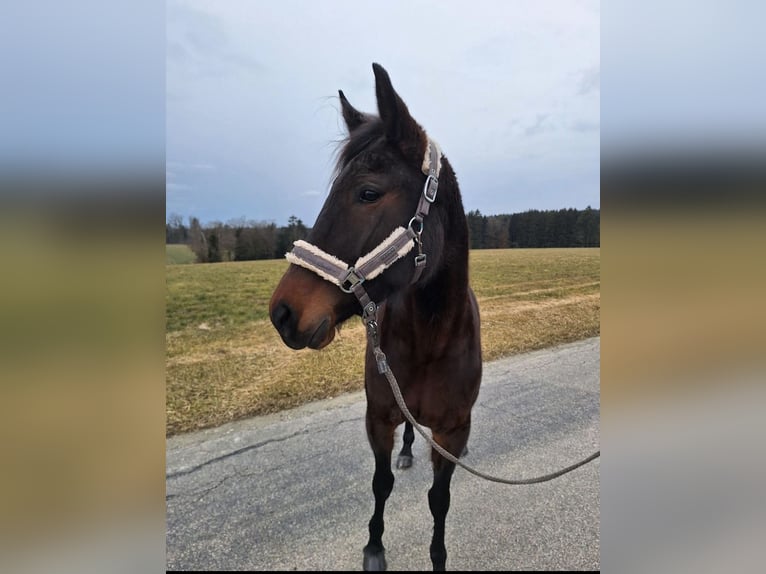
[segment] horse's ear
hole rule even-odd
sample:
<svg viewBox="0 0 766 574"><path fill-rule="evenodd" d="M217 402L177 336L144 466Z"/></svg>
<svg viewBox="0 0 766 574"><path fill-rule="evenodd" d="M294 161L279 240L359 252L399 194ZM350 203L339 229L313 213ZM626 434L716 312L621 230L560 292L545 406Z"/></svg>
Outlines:
<svg viewBox="0 0 766 574"><path fill-rule="evenodd" d="M353 107L346 98L342 90L338 91L341 104L342 114L349 132L353 131L365 122L366 118L364 114Z"/></svg>
<svg viewBox="0 0 766 574"><path fill-rule="evenodd" d="M376 80L376 92L379 114L385 128L386 137L390 142L398 145L405 156L419 163L422 159L426 145L426 137L424 131L411 116L406 105L394 89L387 71L377 63L372 64Z"/></svg>

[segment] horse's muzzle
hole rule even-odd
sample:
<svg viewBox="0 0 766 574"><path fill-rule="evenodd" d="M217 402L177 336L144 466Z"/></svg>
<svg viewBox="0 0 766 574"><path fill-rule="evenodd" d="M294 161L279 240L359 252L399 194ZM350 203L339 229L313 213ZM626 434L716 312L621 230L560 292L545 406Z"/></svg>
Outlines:
<svg viewBox="0 0 766 574"><path fill-rule="evenodd" d="M308 270L291 264L272 295L269 307L270 319L286 345L295 350L306 348L321 349L331 343L335 335L335 327L338 317L336 306L342 301L343 293L335 286L321 279Z"/></svg>
<svg viewBox="0 0 766 574"><path fill-rule="evenodd" d="M273 305L270 314L271 320L285 344L291 348L297 350L307 347L314 349L320 349L330 343L334 337L332 330L330 317L323 318L317 325L313 325L306 329L299 329L300 320L296 312L285 301L280 301Z"/></svg>

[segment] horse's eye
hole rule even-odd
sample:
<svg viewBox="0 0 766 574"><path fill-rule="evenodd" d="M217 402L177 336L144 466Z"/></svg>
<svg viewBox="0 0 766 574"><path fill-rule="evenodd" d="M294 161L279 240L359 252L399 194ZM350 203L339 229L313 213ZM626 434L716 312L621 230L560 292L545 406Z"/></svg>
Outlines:
<svg viewBox="0 0 766 574"><path fill-rule="evenodd" d="M361 191L359 198L361 202L371 203L377 201L380 197L380 193L374 190L370 189L365 189Z"/></svg>

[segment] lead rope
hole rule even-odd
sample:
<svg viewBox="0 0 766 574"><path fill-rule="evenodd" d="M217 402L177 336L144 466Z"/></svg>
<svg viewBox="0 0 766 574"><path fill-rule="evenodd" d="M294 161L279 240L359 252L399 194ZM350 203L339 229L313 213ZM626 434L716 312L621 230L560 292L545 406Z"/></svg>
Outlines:
<svg viewBox="0 0 766 574"><path fill-rule="evenodd" d="M434 441L415 420L408 408L403 397L397 381L388 364L386 356L380 347L377 318L378 306L367 298L368 303L364 306L363 320L365 324L368 338L372 347L379 373L384 374L389 383L395 399L400 409L406 418L412 425L426 440L430 445L446 459L473 474L489 481L512 485L521 485L545 482L563 475L600 457L600 450L581 461L560 470L538 477L523 479L504 479L481 472L462 462Z"/></svg>
<svg viewBox="0 0 766 574"><path fill-rule="evenodd" d="M304 267L337 286L346 293L354 293L363 308L362 317L379 372L386 376L397 404L405 417L436 451L449 461L486 480L513 485L520 485L544 482L561 476L599 457L600 451L575 464L558 471L535 478L511 480L499 478L480 472L465 464L434 441L415 420L405 402L397 381L380 346L378 318L378 305L372 301L363 286L364 282L377 276L408 253L413 248L413 239L419 251L415 258L415 271L411 285L419 280L427 262L427 256L423 251L422 234L424 226L424 220L437 196L439 174L441 166L441 151L437 143L429 138L421 169L427 177L415 214L410 221L407 228L398 228L378 246L351 266L305 241L295 241L293 250L285 255L291 263Z"/></svg>

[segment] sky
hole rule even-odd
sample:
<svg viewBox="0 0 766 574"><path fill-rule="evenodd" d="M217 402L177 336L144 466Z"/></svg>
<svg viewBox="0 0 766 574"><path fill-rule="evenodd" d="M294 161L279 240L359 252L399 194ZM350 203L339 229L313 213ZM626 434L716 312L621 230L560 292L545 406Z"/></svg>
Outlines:
<svg viewBox="0 0 766 574"><path fill-rule="evenodd" d="M340 88L358 110L377 113L371 63L381 63L413 116L440 145L457 173L465 208L493 214L542 209L599 207L600 109L600 11L599 2L423 1L368 2L362 1L171 1L166 6L166 213L198 217L203 223L241 218L285 224L292 214L312 225L328 193L338 143L346 136L337 95Z"/></svg>

